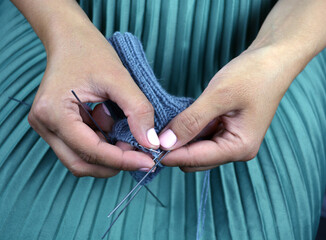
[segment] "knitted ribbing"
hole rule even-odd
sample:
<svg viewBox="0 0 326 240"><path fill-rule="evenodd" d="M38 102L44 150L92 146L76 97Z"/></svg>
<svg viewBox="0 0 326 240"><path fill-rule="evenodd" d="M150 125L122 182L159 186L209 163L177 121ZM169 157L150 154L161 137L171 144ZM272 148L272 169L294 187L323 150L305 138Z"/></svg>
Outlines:
<svg viewBox="0 0 326 240"><path fill-rule="evenodd" d="M130 33L123 33L116 32L109 40L109 41L117 53L126 69L127 69L135 82L153 106L155 112L154 116L155 128L156 132L158 133L179 113L192 104L194 100L190 98L172 96L165 91L158 82L146 58L141 42L134 36ZM107 101L106 104L116 121L110 134L110 138L115 142L120 141L126 142L145 152L147 150L140 146L130 131L127 120L117 106L110 101ZM138 182L146 173L138 171L132 171L131 174ZM159 166L154 173L149 176L144 183L145 184L152 180L164 166ZM151 152L154 157L156 156L155 152Z"/></svg>

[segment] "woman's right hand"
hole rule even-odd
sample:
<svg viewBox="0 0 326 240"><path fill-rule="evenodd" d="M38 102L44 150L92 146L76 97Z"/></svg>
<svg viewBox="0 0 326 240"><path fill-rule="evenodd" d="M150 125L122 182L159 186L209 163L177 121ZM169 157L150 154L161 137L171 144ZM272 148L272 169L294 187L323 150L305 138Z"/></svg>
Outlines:
<svg viewBox="0 0 326 240"><path fill-rule="evenodd" d="M83 176L108 177L115 175L121 170L149 170L154 164L151 158L145 154L109 144L97 133L91 127L91 123L70 91L74 90L83 103L90 102L101 102L110 99L118 104L126 116L132 133L138 142L142 145L149 148L159 148L159 141L154 129L154 114L153 107L138 87L122 64L116 52L104 37L92 24L76 3L68 1L66 8L54 9L47 5L48 9L42 11L54 12L48 16L53 20L48 23L48 28L44 28L43 23L38 22L33 25L33 19L28 19L31 23L43 42L47 52L47 67L43 78L34 100L28 119L30 124L51 147L62 162L75 176ZM101 125L108 132L112 126L113 120L104 111L103 105L99 105L92 113L94 117ZM25 9L25 16L31 13ZM53 13L59 15L53 17Z"/></svg>

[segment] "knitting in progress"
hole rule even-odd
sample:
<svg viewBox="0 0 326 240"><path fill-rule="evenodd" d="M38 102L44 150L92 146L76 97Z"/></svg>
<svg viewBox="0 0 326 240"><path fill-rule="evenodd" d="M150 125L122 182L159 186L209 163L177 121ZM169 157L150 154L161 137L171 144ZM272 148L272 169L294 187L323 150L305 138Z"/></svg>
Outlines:
<svg viewBox="0 0 326 240"><path fill-rule="evenodd" d="M172 96L165 91L158 82L146 58L141 42L134 36L130 33L121 33L117 32L108 40L114 48L123 64L128 71L135 82L151 103L155 112L154 116L155 130L158 133L178 114L194 102L193 98L180 97ZM148 149L138 144L131 132L126 118L123 112L118 105L110 100L106 100L105 104L108 108L115 122L111 133L107 137L105 134L85 108L84 110L89 116L93 122L106 138L108 142L113 144L118 141L122 141L130 144L136 148L144 152L151 153L154 159L162 160L168 152L159 149L155 150ZM109 218L127 199L128 201L124 207L113 221L103 237L104 238L115 222L139 191L143 185L145 185L154 179L164 167L157 161L155 172L130 171L131 175L138 183L116 207L109 215ZM200 239L203 233L205 217L205 211L209 189L210 170L206 171L200 201L200 205L198 211L197 234L196 239ZM31 105L10 96L11 100L17 101L30 107ZM73 90L72 92L83 108L85 107Z"/></svg>
<svg viewBox="0 0 326 240"><path fill-rule="evenodd" d="M156 132L159 133L174 117L185 109L195 101L192 98L178 97L168 94L161 86L158 82L146 58L141 42L134 36L130 33L123 33L116 32L109 40L109 41L117 53L126 69L127 69L135 82L151 103L155 111L154 118ZM109 100L105 102L106 105L115 121L110 137L113 143L120 141L126 142L139 149L145 152L150 152L155 159L162 150L154 151L150 151L138 144L131 132L126 118L121 110L116 104ZM209 182L210 170L205 172L205 179L203 186L198 214L197 231L196 239L200 239L203 233L205 217L205 210L207 199ZM154 173L149 174L142 182L144 185L148 183L163 169L163 165L158 165ZM136 181L140 181L147 174L140 171L130 171L130 173Z"/></svg>
<svg viewBox="0 0 326 240"><path fill-rule="evenodd" d="M127 69L135 82L151 103L155 111L154 119L156 132L158 133L178 114L195 101L190 98L172 96L165 91L158 82L147 60L141 43L135 36L130 33L124 33L116 32L109 40L109 41L117 53L126 69ZM108 108L115 121L110 137L113 142L120 141L126 142L143 151L148 152L148 150L138 144L130 131L127 120L120 109L112 101L108 101L105 103ZM150 182L160 171L164 167L159 164L155 172L147 177L143 184ZM136 181L139 181L146 173L139 171L131 171L130 174L134 177ZM155 158L161 150L156 151L149 151Z"/></svg>

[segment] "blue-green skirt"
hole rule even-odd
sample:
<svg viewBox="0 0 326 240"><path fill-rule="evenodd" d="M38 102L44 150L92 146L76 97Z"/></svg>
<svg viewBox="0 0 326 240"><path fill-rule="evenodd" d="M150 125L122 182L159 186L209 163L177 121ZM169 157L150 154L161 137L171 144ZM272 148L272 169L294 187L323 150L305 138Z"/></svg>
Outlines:
<svg viewBox="0 0 326 240"><path fill-rule="evenodd" d="M32 103L46 66L46 54L41 43L28 23L9 1L1 1L0 6L0 221L0 239L68 239L100 239L111 221L105 217L108 213L135 184L130 174L122 172L111 179L76 178L64 167L47 144L29 125L27 119L29 108L16 102L9 100L10 96ZM248 162L229 163L211 171L204 229L202 239L240 240L251 239L300 239L305 240L314 239L318 225L326 177L326 55L326 50L314 58L293 83L281 102L256 158ZM255 37L264 19L275 2L267 0L200 0L136 0L106 0L83 1L79 3L95 25L108 38L114 31L131 32L141 39L149 61L164 87L173 94L196 97L201 93L211 78L219 69L244 50ZM204 176L202 172L185 174L177 168L167 168L148 186L167 207L162 207L146 190L142 190L111 230L109 239L123 239L187 240L196 239L197 219Z"/></svg>

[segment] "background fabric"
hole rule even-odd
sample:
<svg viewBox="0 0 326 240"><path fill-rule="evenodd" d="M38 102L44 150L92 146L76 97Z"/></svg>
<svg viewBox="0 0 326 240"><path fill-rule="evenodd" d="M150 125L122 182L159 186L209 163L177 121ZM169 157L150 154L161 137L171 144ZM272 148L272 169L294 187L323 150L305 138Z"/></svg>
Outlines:
<svg viewBox="0 0 326 240"><path fill-rule="evenodd" d="M0 239L99 239L110 222L105 216L131 188L136 183L128 173L122 173L110 179L76 178L65 169L48 145L32 130L27 121L28 108L8 99L10 95L31 103L36 92L46 66L46 54L41 43L28 23L9 1L0 1L0 8L0 119ZM325 184L326 128L326 51L313 59L293 83L283 99L262 144L257 157L251 161L227 164L213 170L211 174L203 239L314 239L317 230ZM215 72L246 48L254 38L259 28L275 1L265 0L247 0L243 1L229 0L170 0L144 1L83 0L79 3L93 22L107 38L115 31L131 32L141 39L149 61L161 83L170 93L182 96L197 97L201 92ZM109 239L179 239L196 239L197 212L199 207L201 190L204 173L183 174L178 168L167 168L148 186L168 207L162 207L143 189L110 231Z"/></svg>

